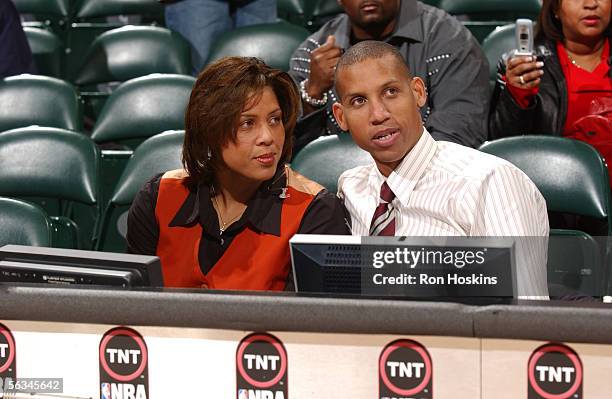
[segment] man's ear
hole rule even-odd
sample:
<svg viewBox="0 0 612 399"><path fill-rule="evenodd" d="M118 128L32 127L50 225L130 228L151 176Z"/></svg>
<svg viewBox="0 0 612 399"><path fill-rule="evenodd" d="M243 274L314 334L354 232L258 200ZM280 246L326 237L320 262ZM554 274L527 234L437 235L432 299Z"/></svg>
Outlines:
<svg viewBox="0 0 612 399"><path fill-rule="evenodd" d="M410 83L411 88L415 97L416 102L419 108L423 107L427 101L427 94L426 90L425 85L422 79L418 77L413 77Z"/></svg>
<svg viewBox="0 0 612 399"><path fill-rule="evenodd" d="M337 102L335 102L332 107L333 113L334 116L340 127L343 131L348 131L349 129L348 125L346 121L343 107L341 103Z"/></svg>

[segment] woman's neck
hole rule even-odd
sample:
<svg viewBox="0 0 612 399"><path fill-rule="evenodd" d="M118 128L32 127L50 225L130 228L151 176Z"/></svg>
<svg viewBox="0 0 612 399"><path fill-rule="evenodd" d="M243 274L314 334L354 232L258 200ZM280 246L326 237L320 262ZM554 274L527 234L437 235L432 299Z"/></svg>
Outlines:
<svg viewBox="0 0 612 399"><path fill-rule="evenodd" d="M230 208L234 205L243 204L241 205L246 205L260 186L261 182L238 178L234 175L230 176L227 174L222 172L216 174L213 185L214 190L218 200L218 202L222 203L224 208Z"/></svg>
<svg viewBox="0 0 612 399"><path fill-rule="evenodd" d="M574 41L566 38L564 41L564 45L567 51L577 56L588 56L601 55L605 42L605 37L601 38L595 39L589 42L579 41Z"/></svg>

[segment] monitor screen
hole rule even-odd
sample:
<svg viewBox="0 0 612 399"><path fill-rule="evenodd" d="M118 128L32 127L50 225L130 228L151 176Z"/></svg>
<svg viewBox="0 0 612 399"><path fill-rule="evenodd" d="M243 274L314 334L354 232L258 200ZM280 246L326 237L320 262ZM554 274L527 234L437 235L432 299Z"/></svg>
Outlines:
<svg viewBox="0 0 612 399"><path fill-rule="evenodd" d="M163 282L159 257L104 252L14 245L6 245L0 248L0 282L32 283L70 285L74 284L85 285L100 285L126 287L163 287Z"/></svg>
<svg viewBox="0 0 612 399"><path fill-rule="evenodd" d="M516 298L516 268L514 258L514 240L506 238L428 237L368 237L321 235L295 235L290 241L294 283L297 292L359 295L371 297L402 297L432 299L483 298Z"/></svg>

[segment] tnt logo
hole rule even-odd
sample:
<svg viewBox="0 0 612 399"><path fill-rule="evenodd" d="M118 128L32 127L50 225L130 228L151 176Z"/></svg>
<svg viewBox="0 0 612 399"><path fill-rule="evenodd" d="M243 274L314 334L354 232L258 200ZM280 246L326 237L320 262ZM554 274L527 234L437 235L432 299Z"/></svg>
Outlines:
<svg viewBox="0 0 612 399"><path fill-rule="evenodd" d="M141 354L141 350L132 349L128 349L124 350L120 349L107 348L106 351L109 356L109 363L114 364L131 364L136 365L140 363L139 361Z"/></svg>
<svg viewBox="0 0 612 399"><path fill-rule="evenodd" d="M528 380L529 382L528 393L528 399L551 399L582 398L582 364L578 356L572 349L565 345L561 344L546 344L536 349L529 359L528 368Z"/></svg>
<svg viewBox="0 0 612 399"><path fill-rule="evenodd" d="M269 334L255 333L244 338L239 345L236 354L237 380L237 392L239 398L258 399L282 399L287 398L287 356L284 346L277 338Z"/></svg>
<svg viewBox="0 0 612 399"><path fill-rule="evenodd" d="M15 371L15 365L16 361L15 356L16 349L14 339L10 330L0 323L0 377L15 379L16 372Z"/></svg>
<svg viewBox="0 0 612 399"><path fill-rule="evenodd" d="M379 359L379 398L399 397L413 397L417 395L421 398L432 398L432 366L431 359L426 349L420 344L415 341L409 340L397 340L386 346L382 352Z"/></svg>
<svg viewBox="0 0 612 399"><path fill-rule="evenodd" d="M110 330L104 334L99 347L100 381L101 397L111 399L146 399L148 390L148 351L143 338L135 330L125 327L119 327Z"/></svg>

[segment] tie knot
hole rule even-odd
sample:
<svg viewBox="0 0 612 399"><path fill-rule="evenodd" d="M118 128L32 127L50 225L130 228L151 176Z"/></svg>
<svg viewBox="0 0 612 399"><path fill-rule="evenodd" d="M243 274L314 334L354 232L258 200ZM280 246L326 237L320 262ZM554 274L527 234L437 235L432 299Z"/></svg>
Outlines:
<svg viewBox="0 0 612 399"><path fill-rule="evenodd" d="M387 203L391 203L395 197L395 195L388 185L386 181L382 184L380 192L380 197L383 201Z"/></svg>

